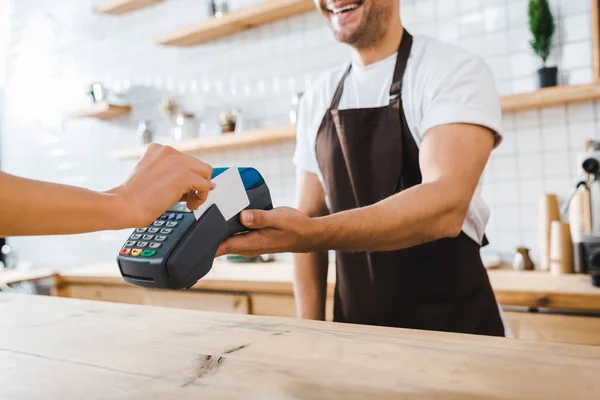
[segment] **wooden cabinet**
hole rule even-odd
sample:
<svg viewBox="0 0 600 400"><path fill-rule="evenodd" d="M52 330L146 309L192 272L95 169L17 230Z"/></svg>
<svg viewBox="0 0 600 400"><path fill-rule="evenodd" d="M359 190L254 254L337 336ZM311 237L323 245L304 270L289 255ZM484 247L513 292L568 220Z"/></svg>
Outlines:
<svg viewBox="0 0 600 400"><path fill-rule="evenodd" d="M194 291L179 292L175 291L149 290L125 286L120 286L104 284L87 284L83 285L75 284L64 287L58 291L58 296L92 300L132 304L149 305L185 309L250 314L250 298L248 294L202 292Z"/></svg>

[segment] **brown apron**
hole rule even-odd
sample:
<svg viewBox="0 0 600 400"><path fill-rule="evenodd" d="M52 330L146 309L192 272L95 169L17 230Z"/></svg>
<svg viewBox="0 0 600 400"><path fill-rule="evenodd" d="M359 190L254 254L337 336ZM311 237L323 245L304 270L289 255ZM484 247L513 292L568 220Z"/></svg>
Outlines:
<svg viewBox="0 0 600 400"><path fill-rule="evenodd" d="M334 321L341 322L465 333L504 336L504 328L493 292L480 256L480 245L462 232L457 238L442 239L397 251L375 252L337 252L336 257L336 281L334 311ZM398 54L388 106L376 108L337 110L346 78L350 72L351 65L337 87L330 109L326 113L320 127L316 141L316 155L323 178L331 213L372 205L392 195L422 182L419 164L419 149L407 125L401 99L402 81L412 46L412 35L404 31Z"/></svg>

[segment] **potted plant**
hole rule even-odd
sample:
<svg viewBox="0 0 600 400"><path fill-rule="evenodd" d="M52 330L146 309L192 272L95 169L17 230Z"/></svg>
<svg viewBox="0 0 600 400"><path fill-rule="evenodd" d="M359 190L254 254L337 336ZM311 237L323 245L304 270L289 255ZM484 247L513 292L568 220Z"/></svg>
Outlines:
<svg viewBox="0 0 600 400"><path fill-rule="evenodd" d="M541 88L557 86L558 67L547 67L546 64L550 54L552 46L552 41L555 30L555 22L547 0L529 0L528 12L529 20L529 27L533 38L530 43L533 50L542 60L542 68L538 70L539 84Z"/></svg>

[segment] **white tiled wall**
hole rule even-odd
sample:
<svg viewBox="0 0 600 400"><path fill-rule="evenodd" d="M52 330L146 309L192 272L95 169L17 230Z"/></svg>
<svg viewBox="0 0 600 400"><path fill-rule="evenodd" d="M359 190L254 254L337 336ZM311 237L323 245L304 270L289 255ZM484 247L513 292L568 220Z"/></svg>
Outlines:
<svg viewBox="0 0 600 400"><path fill-rule="evenodd" d="M196 22L206 17L206 3L199 0L167 0L161 5L120 17L96 15L90 11L97 0L65 0L50 2L39 0L5 0L11 2L10 46L2 138L2 165L7 171L29 177L79 185L104 190L121 182L134 163L109 159L109 150L138 144L134 133L139 119L150 119L160 141L167 138L169 130L157 109L163 94L169 92L206 124L214 120L217 110L235 106L243 111L245 128L287 124L292 93L304 90L322 70L348 60L347 48L337 43L316 13L295 17L202 45L188 48L161 47L152 41L158 34ZM504 115L504 144L495 152L485 175L485 195L494 212L488 231L490 248L510 255L515 245L524 244L536 249L536 202L540 191L553 191L565 196L576 176L574 156L585 138L594 138L600 122L600 104L586 104ZM425 34L459 44L481 55L490 65L502 95L535 90L537 62L528 47L527 0L401 0L401 14L408 29L415 34ZM552 0L557 22L557 33L551 62L560 65L562 84L590 83L592 79L590 0ZM128 232L105 232L96 234L45 238L20 238L10 240L20 257L45 266L64 267L111 259ZM276 205L292 205L295 193L294 170L290 160L295 145L288 144L200 155L213 165L249 165L258 167L270 182ZM85 84L100 80L121 93L134 106L132 116L109 122L64 119L62 111L82 105ZM242 7L257 0L230 0L230 8Z"/></svg>

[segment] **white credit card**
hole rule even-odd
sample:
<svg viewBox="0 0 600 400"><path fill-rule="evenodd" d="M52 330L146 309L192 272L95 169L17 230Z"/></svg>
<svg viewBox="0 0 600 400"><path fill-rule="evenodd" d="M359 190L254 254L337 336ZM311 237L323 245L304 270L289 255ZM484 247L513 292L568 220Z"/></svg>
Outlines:
<svg viewBox="0 0 600 400"><path fill-rule="evenodd" d="M241 177L237 167L231 167L216 177L212 181L217 186L213 190L209 192L207 199L194 213L197 220L214 204L218 207L226 222L250 205L250 202Z"/></svg>

